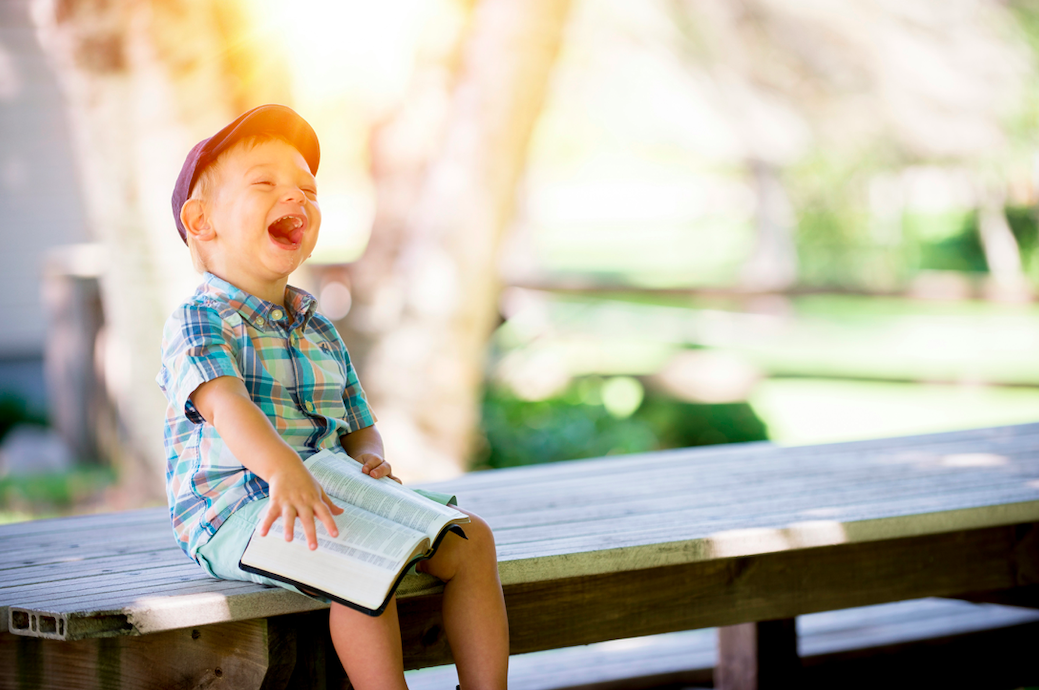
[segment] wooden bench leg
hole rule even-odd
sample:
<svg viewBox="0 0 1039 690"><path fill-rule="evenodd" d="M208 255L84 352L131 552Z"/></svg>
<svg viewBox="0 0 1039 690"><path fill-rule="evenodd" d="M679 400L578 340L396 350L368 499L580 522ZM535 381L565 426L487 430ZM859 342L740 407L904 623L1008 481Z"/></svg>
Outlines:
<svg viewBox="0 0 1039 690"><path fill-rule="evenodd" d="M715 687L719 690L766 690L796 686L801 666L797 650L796 622L793 618L736 625L719 628L718 639L718 664L715 671Z"/></svg>
<svg viewBox="0 0 1039 690"><path fill-rule="evenodd" d="M36 690L95 690L113 688L124 690L166 690L170 688L200 688L238 690L287 690L296 662L297 639L262 619L175 630L139 636L123 636L67 641L35 638L0 633L0 689L29 688ZM295 687L319 687L309 684L299 684Z"/></svg>
<svg viewBox="0 0 1039 690"><path fill-rule="evenodd" d="M0 632L0 690L31 688L38 690L94 690L110 688L125 690L167 690L171 688L199 688L234 690L343 690L350 687L329 639L327 610L161 632L139 636L124 636L67 641L33 638Z"/></svg>

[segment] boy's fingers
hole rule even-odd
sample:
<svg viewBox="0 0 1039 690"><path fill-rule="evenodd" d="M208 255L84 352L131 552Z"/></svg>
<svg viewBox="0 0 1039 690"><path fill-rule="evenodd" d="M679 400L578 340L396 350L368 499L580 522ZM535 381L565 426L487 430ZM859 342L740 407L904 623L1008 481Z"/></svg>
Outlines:
<svg viewBox="0 0 1039 690"><path fill-rule="evenodd" d="M284 540L290 542L293 540L294 529L294 525L296 517L296 511L290 507L284 510L282 516L284 523Z"/></svg>
<svg viewBox="0 0 1039 690"><path fill-rule="evenodd" d="M315 515L319 518L326 529L332 537L338 536L338 529L330 511L327 506L321 505Z"/></svg>
<svg viewBox="0 0 1039 690"><path fill-rule="evenodd" d="M269 505L266 511L260 526L260 536L266 536L270 528L277 516L276 512L273 509L273 505Z"/></svg>
<svg viewBox="0 0 1039 690"><path fill-rule="evenodd" d="M377 455L362 456L364 460L362 471L371 476L378 478L389 474L389 466L382 458Z"/></svg>
<svg viewBox="0 0 1039 690"><path fill-rule="evenodd" d="M321 499L322 503L329 511L331 515L338 515L343 513L344 509L335 504L324 491L322 488Z"/></svg>
<svg viewBox="0 0 1039 690"><path fill-rule="evenodd" d="M314 550L318 546L317 541L316 530L313 513L309 511L303 511L299 516L300 523L304 532L305 538L309 549Z"/></svg>

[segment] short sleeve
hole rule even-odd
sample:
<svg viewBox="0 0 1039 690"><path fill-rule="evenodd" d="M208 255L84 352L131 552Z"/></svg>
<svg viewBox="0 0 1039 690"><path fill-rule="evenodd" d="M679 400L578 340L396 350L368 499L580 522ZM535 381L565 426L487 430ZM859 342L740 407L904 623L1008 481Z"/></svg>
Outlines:
<svg viewBox="0 0 1039 690"><path fill-rule="evenodd" d="M225 319L214 307L189 303L178 308L167 321L164 328L162 350L162 365L156 380L172 406L182 411L190 421L201 424L204 420L190 401L190 396L202 383L223 376L243 378L237 362L237 349L233 321L241 323L237 313L230 313Z"/></svg>

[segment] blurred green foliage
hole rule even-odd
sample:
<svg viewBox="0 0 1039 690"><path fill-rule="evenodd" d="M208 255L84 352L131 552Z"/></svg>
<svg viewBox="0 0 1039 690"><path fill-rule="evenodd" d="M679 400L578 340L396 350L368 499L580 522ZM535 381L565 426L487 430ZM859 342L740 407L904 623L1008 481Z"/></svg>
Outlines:
<svg viewBox="0 0 1039 690"><path fill-rule="evenodd" d="M1033 78L1024 82L1024 91L1020 95L1019 108L1008 119L1007 125L1013 141L1029 158L1039 138L1039 129L1034 125L1039 117L1039 86ZM1006 5L1016 22L1016 28L1029 46L1028 56L1033 69L1039 68L1039 4L1032 0L1008 0Z"/></svg>
<svg viewBox="0 0 1039 690"><path fill-rule="evenodd" d="M796 214L795 240L798 258L798 282L805 286L889 290L907 281L910 264L906 249L897 238L878 239L868 201L868 187L876 175L899 167L902 162L896 152L878 142L875 147L853 152L816 151L784 170L782 180Z"/></svg>
<svg viewBox="0 0 1039 690"><path fill-rule="evenodd" d="M116 481L115 469L92 466L78 466L59 473L13 474L0 477L0 523L8 513L30 515L34 518L63 513L83 501L95 496Z"/></svg>
<svg viewBox="0 0 1039 690"><path fill-rule="evenodd" d="M907 214L902 222L907 235L917 245L917 269L924 270L958 271L972 273L986 273L988 268L977 225L977 213L922 214Z"/></svg>
<svg viewBox="0 0 1039 690"><path fill-rule="evenodd" d="M1039 250L1039 211L1036 207L1028 206L1007 206L1005 211L1008 222L1018 244L1025 273L1032 278L1034 282L1039 282L1039 258L1037 254Z"/></svg>
<svg viewBox="0 0 1039 690"><path fill-rule="evenodd" d="M936 215L906 214L903 224L907 235L915 240L918 255L916 268L926 270L943 270L973 273L987 273L988 268L980 238L977 211ZM1008 206L1003 210L1018 246L1025 271L1031 275L1036 268L1037 230L1036 208L1032 207Z"/></svg>
<svg viewBox="0 0 1039 690"><path fill-rule="evenodd" d="M853 167L842 167L822 157L791 169L786 179L794 205L799 209L796 233L800 282L807 286L899 290L919 271L954 271L972 274L988 273L988 268L979 232L977 210L969 208L932 213L906 212L893 221L893 227L877 231L867 203L869 178L880 170L871 159ZM1024 270L1035 281L1039 282L1039 231L1036 208L1032 206L1009 206L1004 209L1007 220L1017 241Z"/></svg>
<svg viewBox="0 0 1039 690"><path fill-rule="evenodd" d="M7 472L0 468L0 524L60 515L80 510L84 503L96 499L101 492L115 483L117 478L114 468L94 465L78 465L63 471L39 472ZM47 420L44 415L31 409L24 399L16 395L5 393L0 395L0 442L14 426L24 425L47 426Z"/></svg>
<svg viewBox="0 0 1039 690"><path fill-rule="evenodd" d="M29 409L25 400L12 394L0 393L0 439L1 441L11 428L19 424L31 424L46 426L47 422L43 416Z"/></svg>
<svg viewBox="0 0 1039 690"><path fill-rule="evenodd" d="M524 401L502 387L490 387L486 390L482 408L482 433L486 442L474 460L474 468L497 468L711 444L766 440L767 428L747 403L719 404L693 404L677 401L652 391L647 392L640 406L628 417L616 418L601 404L587 402L587 380L580 380L573 383L564 393L542 401Z"/></svg>

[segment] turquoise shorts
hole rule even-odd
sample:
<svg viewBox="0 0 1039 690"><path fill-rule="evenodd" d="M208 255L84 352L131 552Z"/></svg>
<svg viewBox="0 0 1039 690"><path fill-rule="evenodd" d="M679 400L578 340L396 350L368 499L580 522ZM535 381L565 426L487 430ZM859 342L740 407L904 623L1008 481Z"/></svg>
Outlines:
<svg viewBox="0 0 1039 690"><path fill-rule="evenodd" d="M250 502L232 514L220 527L211 539L197 551L197 559L202 568L211 576L222 579L249 581L265 585L280 587L301 594L305 594L292 585L242 570L239 566L240 559L256 527L260 522L269 502L269 497ZM457 505L453 495L417 489L412 490L443 505ZM328 603L329 600L321 597L312 597Z"/></svg>

